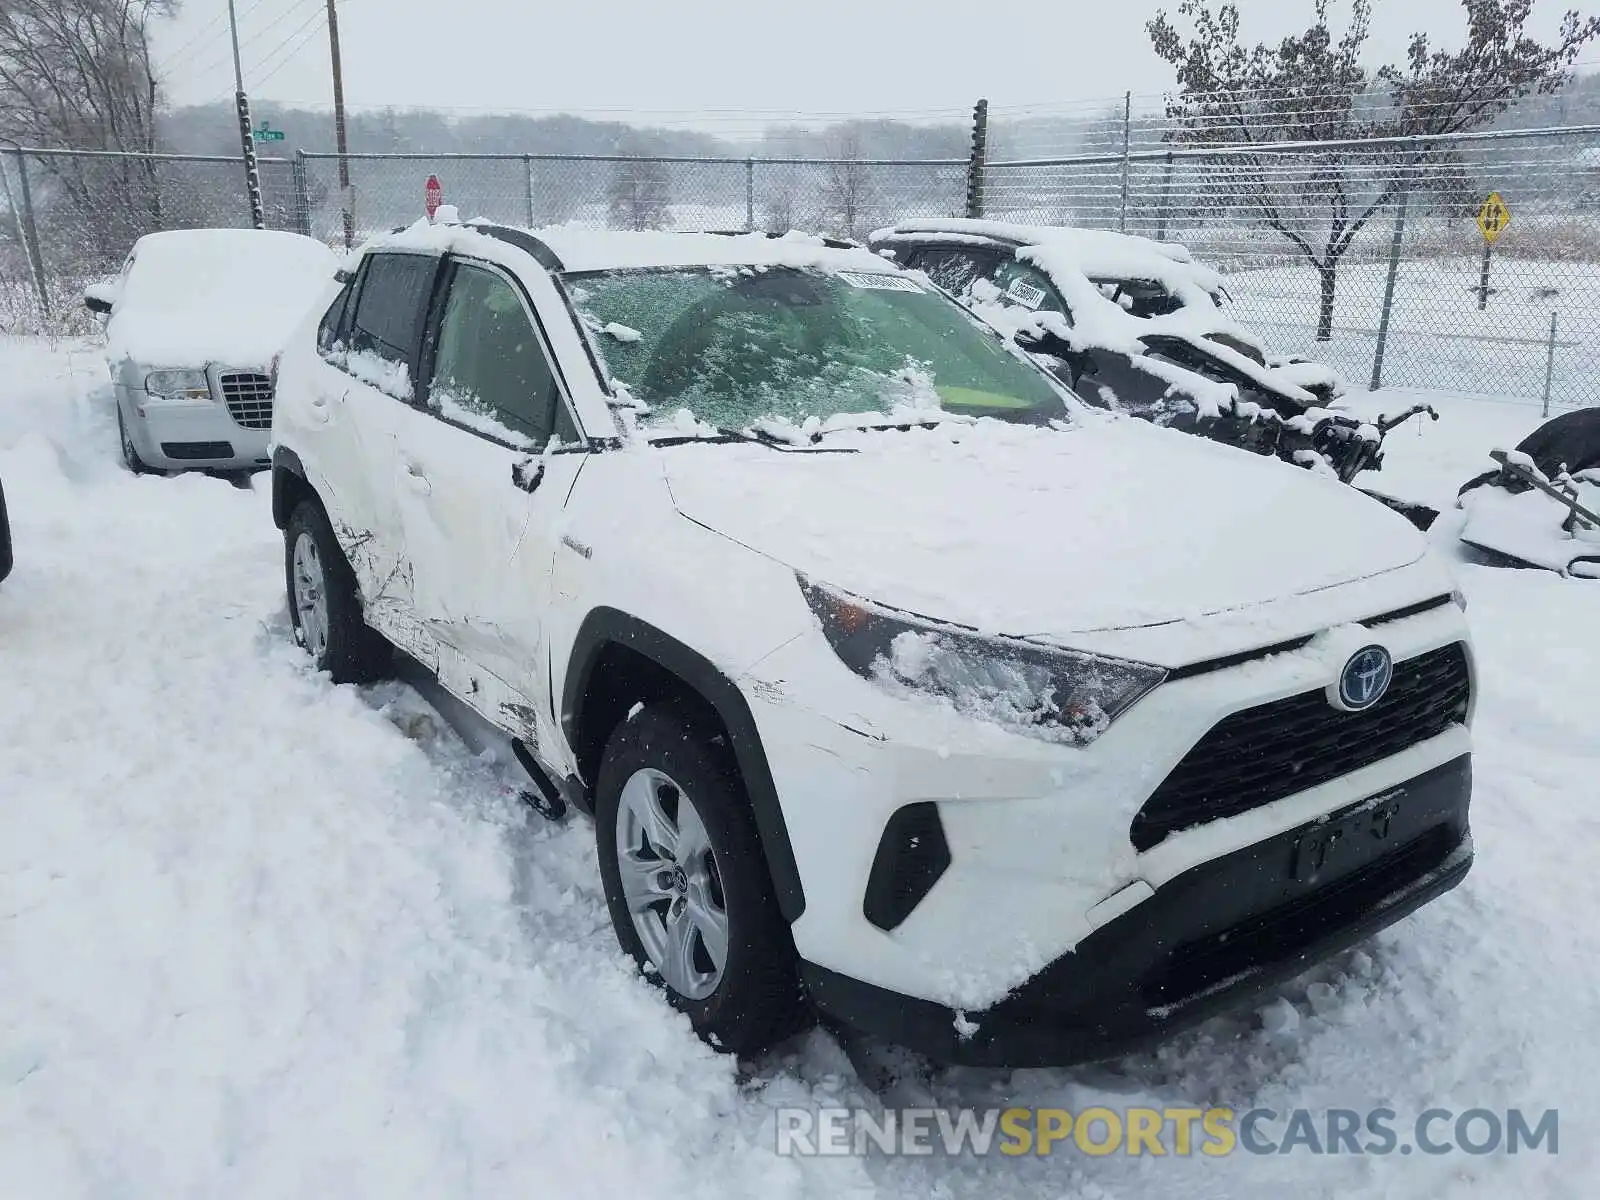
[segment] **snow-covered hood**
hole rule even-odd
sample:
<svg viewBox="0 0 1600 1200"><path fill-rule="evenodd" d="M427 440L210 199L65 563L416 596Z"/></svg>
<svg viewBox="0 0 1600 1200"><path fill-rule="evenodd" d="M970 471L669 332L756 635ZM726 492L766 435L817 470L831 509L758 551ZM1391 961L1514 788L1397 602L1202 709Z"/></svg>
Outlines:
<svg viewBox="0 0 1600 1200"><path fill-rule="evenodd" d="M320 285L294 297L288 302L268 303L257 300L242 305L228 314L181 305L134 308L115 314L107 325L108 357L115 362L127 359L147 367L199 368L212 364L243 368L264 368L282 348L323 290Z"/></svg>
<svg viewBox="0 0 1600 1200"><path fill-rule="evenodd" d="M902 610L995 633L1071 640L1073 635L1190 620L1332 587L1406 566L1425 556L1426 542L1405 520L1347 486L1292 466L1127 419L1090 416L1069 433L989 422L896 432L841 433L823 440L824 447L857 447L859 453L788 453L751 445L688 445L663 451L664 470L677 508L685 516L819 581Z"/></svg>
<svg viewBox="0 0 1600 1200"><path fill-rule="evenodd" d="M327 247L307 237L275 231L237 230L185 230L149 235L134 247L134 264L107 324L108 356L114 363L127 359L146 367L195 368L211 365L264 368L281 349L315 303L325 296L338 268L338 259Z"/></svg>

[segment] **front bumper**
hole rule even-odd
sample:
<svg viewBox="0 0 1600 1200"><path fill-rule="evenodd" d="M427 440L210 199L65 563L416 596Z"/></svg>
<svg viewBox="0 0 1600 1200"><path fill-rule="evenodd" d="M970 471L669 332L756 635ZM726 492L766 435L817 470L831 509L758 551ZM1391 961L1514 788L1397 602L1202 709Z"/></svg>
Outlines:
<svg viewBox="0 0 1600 1200"><path fill-rule="evenodd" d="M130 436L145 465L163 470L224 469L239 470L270 466L270 429L248 429L237 423L220 400L181 402L153 400L142 392L124 392L124 416Z"/></svg>
<svg viewBox="0 0 1600 1200"><path fill-rule="evenodd" d="M1470 756L1464 755L1385 792L1385 835L1310 880L1295 877L1303 840L1329 826L1325 820L1308 823L1183 872L1142 903L1096 930L1074 950L1053 962L997 1005L977 1014L907 996L807 963L801 969L811 996L821 1011L867 1033L949 1063L990 1067L1062 1066L1120 1056L1158 1041L1272 988L1402 918L1461 882L1473 861L1467 813L1471 786Z"/></svg>
<svg viewBox="0 0 1600 1200"><path fill-rule="evenodd" d="M743 681L775 785L804 900L791 929L800 958L829 972L955 1011L983 1011L1083 945L1108 923L1168 889L1191 872L1392 790L1470 752L1469 719L1362 765L1359 755L1331 778L1309 771L1299 789L1240 811L1213 813L1141 849L1131 834L1137 816L1206 736L1236 714L1322 690L1335 680L1356 641L1382 643L1400 664L1469 639L1462 611L1447 602L1364 629L1330 628L1303 646L1168 679L1089 746L1075 749L1015 735L942 706L893 697L853 675L816 640L801 638L751 667ZM929 809L936 810L941 839L923 838ZM832 697L827 714L799 701L818 694ZM874 888L887 875L894 888Z"/></svg>

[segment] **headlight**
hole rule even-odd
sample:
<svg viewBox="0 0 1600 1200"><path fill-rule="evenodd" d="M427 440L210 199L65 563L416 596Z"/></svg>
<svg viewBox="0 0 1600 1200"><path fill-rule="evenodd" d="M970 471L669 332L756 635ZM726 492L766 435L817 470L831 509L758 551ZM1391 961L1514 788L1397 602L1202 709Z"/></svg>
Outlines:
<svg viewBox="0 0 1600 1200"><path fill-rule="evenodd" d="M200 370L162 370L149 373L145 381L145 389L150 395L167 399L209 399L211 395L209 383L205 372Z"/></svg>
<svg viewBox="0 0 1600 1200"><path fill-rule="evenodd" d="M940 697L966 716L1047 741L1078 745L1090 744L1115 720L1165 679L1166 670L1146 664L1042 646L1009 638L993 638L892 612L800 578L800 586L836 655L853 671L892 692L913 692Z"/></svg>

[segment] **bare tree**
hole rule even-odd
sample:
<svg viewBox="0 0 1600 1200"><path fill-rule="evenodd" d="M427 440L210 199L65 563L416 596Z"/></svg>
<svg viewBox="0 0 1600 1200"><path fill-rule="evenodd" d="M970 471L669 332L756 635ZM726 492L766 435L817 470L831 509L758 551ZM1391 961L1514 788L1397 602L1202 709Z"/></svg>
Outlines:
<svg viewBox="0 0 1600 1200"><path fill-rule="evenodd" d="M614 164L607 191L611 226L615 228L634 230L659 229L669 223L671 200L670 179L666 163L641 156L636 156Z"/></svg>
<svg viewBox="0 0 1600 1200"><path fill-rule="evenodd" d="M1176 69L1180 90L1167 111L1178 124L1170 139L1187 145L1223 148L1210 172L1243 209L1288 241L1316 267L1320 278L1319 341L1332 337L1339 264L1364 226L1417 176L1420 162L1443 165L1459 180L1460 167L1428 146L1426 138L1480 128L1524 96L1553 93L1563 86L1580 49L1600 34L1600 19L1566 13L1556 42L1545 46L1524 32L1534 0L1461 0L1467 19L1465 45L1458 51L1434 50L1426 33L1412 35L1407 63L1370 70L1360 61L1369 33L1373 0L1351 0L1348 25L1340 36L1330 27L1329 0L1314 0L1312 25L1277 45L1241 43L1239 10L1234 0L1180 0L1177 11L1193 28L1185 37L1163 11L1146 27L1157 55ZM1273 142L1328 143L1328 149L1273 150ZM1416 144L1362 146L1372 138L1413 137Z"/></svg>
<svg viewBox="0 0 1600 1200"><path fill-rule="evenodd" d="M155 151L159 90L150 56L149 35L153 21L173 13L176 0L0 0L0 135L17 143L55 148L143 153ZM96 259L116 258L136 236L163 224L156 164L152 159L95 160L50 158L41 161L57 202L64 202L85 250Z"/></svg>
<svg viewBox="0 0 1600 1200"><path fill-rule="evenodd" d="M824 221L832 227L832 231L846 236L859 238L866 233L875 196L869 168L864 161L860 132L852 128L844 131L832 142L828 155L832 162L828 165L823 190Z"/></svg>

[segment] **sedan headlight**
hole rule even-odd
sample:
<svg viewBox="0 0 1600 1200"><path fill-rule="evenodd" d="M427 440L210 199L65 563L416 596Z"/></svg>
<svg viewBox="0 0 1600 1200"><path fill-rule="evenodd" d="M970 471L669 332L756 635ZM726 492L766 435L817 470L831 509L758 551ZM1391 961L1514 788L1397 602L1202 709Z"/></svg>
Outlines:
<svg viewBox="0 0 1600 1200"><path fill-rule="evenodd" d="M203 370L161 370L148 373L145 382L145 391L152 396L173 400L184 399L195 400L210 399L211 393L208 378Z"/></svg>
<svg viewBox="0 0 1600 1200"><path fill-rule="evenodd" d="M892 692L931 695L944 699L961 714L1047 741L1083 746L1095 740L1111 723L1162 682L1168 673L1157 666L1039 645L1012 638L988 637L893 612L800 578L800 586L836 655L853 671Z"/></svg>

